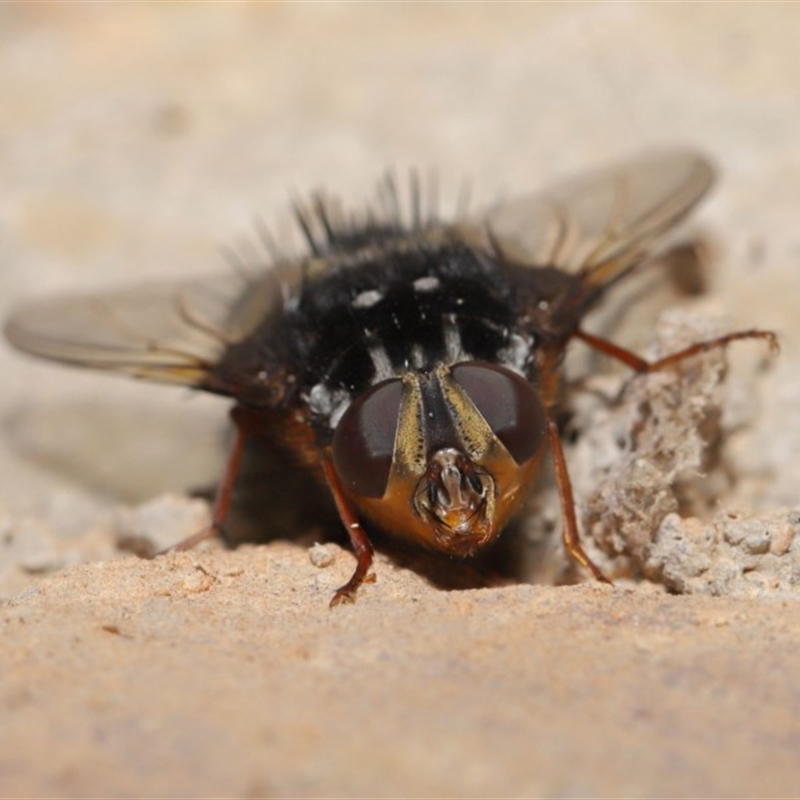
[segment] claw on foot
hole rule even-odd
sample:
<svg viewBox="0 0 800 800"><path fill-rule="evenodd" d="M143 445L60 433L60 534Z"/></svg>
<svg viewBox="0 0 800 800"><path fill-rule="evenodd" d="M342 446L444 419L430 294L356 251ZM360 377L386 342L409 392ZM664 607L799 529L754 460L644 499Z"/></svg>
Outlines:
<svg viewBox="0 0 800 800"><path fill-rule="evenodd" d="M362 583L373 583L377 580L375 573L368 573L363 579L359 579L355 576L343 586L336 590L328 606L332 609L341 604L354 604L357 592Z"/></svg>

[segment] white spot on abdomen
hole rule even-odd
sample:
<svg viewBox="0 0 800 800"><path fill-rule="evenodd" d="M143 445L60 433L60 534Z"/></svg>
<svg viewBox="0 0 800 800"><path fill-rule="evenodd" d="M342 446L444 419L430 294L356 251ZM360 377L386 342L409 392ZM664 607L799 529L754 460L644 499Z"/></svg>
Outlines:
<svg viewBox="0 0 800 800"><path fill-rule="evenodd" d="M351 304L353 308L365 309L373 306L380 301L383 297L382 293L376 290L367 290L360 293L354 297Z"/></svg>
<svg viewBox="0 0 800 800"><path fill-rule="evenodd" d="M443 333L446 356L450 364L469 359L469 356L465 352L456 320L454 315L446 315L443 319Z"/></svg>
<svg viewBox="0 0 800 800"><path fill-rule="evenodd" d="M416 292L427 293L435 291L439 289L441 285L440 280L434 276L425 276L415 280L412 285Z"/></svg>
<svg viewBox="0 0 800 800"><path fill-rule="evenodd" d="M394 377L394 371L388 354L385 348L378 343L374 343L369 346L368 350L375 372L372 382L376 382Z"/></svg>

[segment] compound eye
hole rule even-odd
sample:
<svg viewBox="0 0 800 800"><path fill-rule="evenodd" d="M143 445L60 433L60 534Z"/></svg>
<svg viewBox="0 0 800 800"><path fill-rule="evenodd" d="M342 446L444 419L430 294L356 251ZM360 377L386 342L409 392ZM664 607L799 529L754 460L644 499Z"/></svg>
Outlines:
<svg viewBox="0 0 800 800"><path fill-rule="evenodd" d="M333 463L339 478L349 490L360 496L380 498L384 495L390 474L402 394L401 380L393 379L375 386L354 400L347 409L336 427L332 445Z"/></svg>
<svg viewBox="0 0 800 800"><path fill-rule="evenodd" d="M537 452L546 432L546 419L543 407L534 386L519 375L503 367L488 364L462 363L452 368L452 377L462 387L495 434L518 464L522 464Z"/></svg>

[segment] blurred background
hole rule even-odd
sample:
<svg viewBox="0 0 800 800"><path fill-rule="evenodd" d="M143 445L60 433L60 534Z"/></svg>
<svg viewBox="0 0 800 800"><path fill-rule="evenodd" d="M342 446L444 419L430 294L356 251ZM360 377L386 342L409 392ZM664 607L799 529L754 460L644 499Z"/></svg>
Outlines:
<svg viewBox="0 0 800 800"><path fill-rule="evenodd" d="M0 315L27 298L227 269L219 249L253 235L255 218L285 226L289 198L323 186L358 204L370 196L374 182L386 169L435 168L445 189L468 179L478 199L529 191L556 178L658 145L690 145L706 153L720 168L721 180L699 216L714 245L706 295L691 301L732 327L771 326L784 334L784 356L762 385L763 423L738 445L743 463L763 480L762 504L795 503L800 469L800 431L793 418L800 390L796 376L800 190L799 5L757 3L462 3L384 4L254 3L3 3L0 7ZM224 451L225 403L219 399L34 363L0 345L0 507L13 516L30 515L64 532L86 527L107 504L140 501L163 491L213 483Z"/></svg>

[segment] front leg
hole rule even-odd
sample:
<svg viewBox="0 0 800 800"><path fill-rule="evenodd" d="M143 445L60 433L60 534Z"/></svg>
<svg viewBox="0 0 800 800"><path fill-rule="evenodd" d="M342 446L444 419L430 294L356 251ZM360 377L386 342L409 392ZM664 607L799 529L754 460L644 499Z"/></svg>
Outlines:
<svg viewBox="0 0 800 800"><path fill-rule="evenodd" d="M566 462L561 444L558 427L554 420L548 416L547 423L547 429L553 460L562 513L562 538L566 552L598 581L608 584L612 583L592 561L583 549L579 537L574 498Z"/></svg>
<svg viewBox="0 0 800 800"><path fill-rule="evenodd" d="M210 525L156 554L161 555L169 552L189 550L204 541L224 533L224 526L230 507L232 492L240 469L242 457L249 430L247 414L239 407L234 407L231 412L231 417L236 425L236 436L227 461L223 475L218 485L212 508L212 519Z"/></svg>
<svg viewBox="0 0 800 800"><path fill-rule="evenodd" d="M354 602L357 590L365 582L374 582L375 578L374 573L368 572L373 562L374 549L361 524L351 507L344 493L329 454L325 454L322 459L323 472L332 494L341 520L347 531L356 555L357 561L356 569L347 583L337 589L330 603L331 609L343 602L350 603Z"/></svg>

